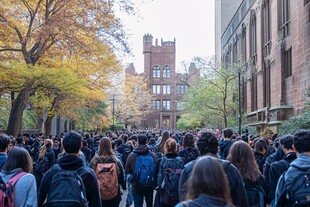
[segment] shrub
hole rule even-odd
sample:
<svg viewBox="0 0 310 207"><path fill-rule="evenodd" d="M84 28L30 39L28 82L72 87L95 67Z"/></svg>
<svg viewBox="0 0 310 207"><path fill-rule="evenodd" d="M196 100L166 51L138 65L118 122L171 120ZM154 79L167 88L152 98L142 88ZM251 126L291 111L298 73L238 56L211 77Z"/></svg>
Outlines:
<svg viewBox="0 0 310 207"><path fill-rule="evenodd" d="M310 111L307 112L302 115L292 117L286 121L282 122L282 123L278 130L280 135L290 134L294 134L298 129L310 129Z"/></svg>

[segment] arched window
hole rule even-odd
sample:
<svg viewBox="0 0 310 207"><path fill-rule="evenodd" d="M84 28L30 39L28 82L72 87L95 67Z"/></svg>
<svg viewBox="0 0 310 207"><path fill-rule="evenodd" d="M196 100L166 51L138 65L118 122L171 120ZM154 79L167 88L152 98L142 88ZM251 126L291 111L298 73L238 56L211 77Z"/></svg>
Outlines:
<svg viewBox="0 0 310 207"><path fill-rule="evenodd" d="M153 69L153 78L160 78L160 67L158 66L154 66Z"/></svg>
<svg viewBox="0 0 310 207"><path fill-rule="evenodd" d="M163 69L163 78L167 78L170 77L170 67L168 66L164 66Z"/></svg>

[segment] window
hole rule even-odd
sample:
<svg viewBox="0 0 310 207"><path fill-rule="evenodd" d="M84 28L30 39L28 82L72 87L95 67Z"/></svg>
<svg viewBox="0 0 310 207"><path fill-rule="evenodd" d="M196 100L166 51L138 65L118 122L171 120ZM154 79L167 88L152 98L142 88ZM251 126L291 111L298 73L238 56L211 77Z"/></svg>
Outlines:
<svg viewBox="0 0 310 207"><path fill-rule="evenodd" d="M242 81L242 109L246 111L247 107L247 82L245 78L243 76Z"/></svg>
<svg viewBox="0 0 310 207"><path fill-rule="evenodd" d="M292 48L290 48L290 49L284 52L284 77L287 78L291 76L292 76Z"/></svg>
<svg viewBox="0 0 310 207"><path fill-rule="evenodd" d="M153 78L160 78L160 70L159 66L154 66L153 69Z"/></svg>
<svg viewBox="0 0 310 207"><path fill-rule="evenodd" d="M178 101L177 102L177 110L183 110L184 108L184 102Z"/></svg>
<svg viewBox="0 0 310 207"><path fill-rule="evenodd" d="M170 94L170 85L163 85L163 94Z"/></svg>
<svg viewBox="0 0 310 207"><path fill-rule="evenodd" d="M152 93L155 94L160 94L160 85L152 85Z"/></svg>
<svg viewBox="0 0 310 207"><path fill-rule="evenodd" d="M250 51L251 65L256 65L257 59L257 49L256 28L256 15L253 11L251 14L250 21Z"/></svg>
<svg viewBox="0 0 310 207"><path fill-rule="evenodd" d="M152 106L153 110L160 110L160 100L153 100L152 102Z"/></svg>
<svg viewBox="0 0 310 207"><path fill-rule="evenodd" d="M253 111L257 110L257 74L252 73L251 82L251 111Z"/></svg>
<svg viewBox="0 0 310 207"><path fill-rule="evenodd" d="M164 66L163 71L163 78L167 78L170 77L170 67L168 66Z"/></svg>
<svg viewBox="0 0 310 207"><path fill-rule="evenodd" d="M244 24L242 26L241 42L241 59L242 63L246 62L246 28Z"/></svg>
<svg viewBox="0 0 310 207"><path fill-rule="evenodd" d="M269 0L263 0L262 9L262 32L263 50L263 56L266 56L270 54L271 41L270 40L270 5Z"/></svg>
<svg viewBox="0 0 310 207"><path fill-rule="evenodd" d="M187 92L188 86L184 84L178 84L177 87L177 91L176 89L177 94L183 94Z"/></svg>
<svg viewBox="0 0 310 207"><path fill-rule="evenodd" d="M269 60L266 60L263 65L263 101L264 107L271 106L270 99L271 101L270 90L270 64Z"/></svg>
<svg viewBox="0 0 310 207"><path fill-rule="evenodd" d="M233 45L233 63L237 63L238 59L238 53L237 42L237 38Z"/></svg>
<svg viewBox="0 0 310 207"><path fill-rule="evenodd" d="M286 37L290 34L290 0L278 0L278 16L279 20L278 21L279 25L279 29L282 33L284 39Z"/></svg>
<svg viewBox="0 0 310 207"><path fill-rule="evenodd" d="M171 101L169 100L163 100L163 110L170 110L170 105Z"/></svg>

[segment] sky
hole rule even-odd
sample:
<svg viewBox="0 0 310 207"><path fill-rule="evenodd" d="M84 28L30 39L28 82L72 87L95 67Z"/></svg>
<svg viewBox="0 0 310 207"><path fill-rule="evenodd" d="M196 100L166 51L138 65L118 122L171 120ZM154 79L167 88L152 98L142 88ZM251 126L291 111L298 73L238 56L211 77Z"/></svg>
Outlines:
<svg viewBox="0 0 310 207"><path fill-rule="evenodd" d="M162 37L164 41L173 41L176 37L176 70L181 67L180 61L184 61L189 62L193 57L198 56L209 57L215 54L214 38L215 34L214 29L214 0L153 0L138 6L140 11L138 16L125 16L121 17L129 37L128 41L132 49L132 56L129 56L124 59L124 64L130 63L134 63L137 72L143 72L143 67L144 67L142 50L143 44L143 35L147 33L151 34L153 37L153 44L155 44L155 40L157 37L159 44Z"/></svg>

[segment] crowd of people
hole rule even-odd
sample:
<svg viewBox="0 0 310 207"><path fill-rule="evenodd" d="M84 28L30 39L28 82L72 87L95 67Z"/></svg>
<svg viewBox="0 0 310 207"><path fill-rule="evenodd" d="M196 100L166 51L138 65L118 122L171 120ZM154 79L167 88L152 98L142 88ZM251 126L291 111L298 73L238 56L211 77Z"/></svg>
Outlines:
<svg viewBox="0 0 310 207"><path fill-rule="evenodd" d="M22 134L15 138L4 134L0 134L0 206L26 206L37 207L70 206L119 207L122 199L126 199L126 206L142 207L144 202L147 207L202 207L206 206L215 207L231 207L235 206L246 207L255 207L310 206L310 129L299 130L293 135L265 137L256 137L248 134L236 135L231 129L227 128L218 133L208 129L199 131L160 130L130 131L110 132L103 135L99 135L70 131L58 136L50 136Z"/></svg>

